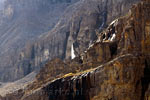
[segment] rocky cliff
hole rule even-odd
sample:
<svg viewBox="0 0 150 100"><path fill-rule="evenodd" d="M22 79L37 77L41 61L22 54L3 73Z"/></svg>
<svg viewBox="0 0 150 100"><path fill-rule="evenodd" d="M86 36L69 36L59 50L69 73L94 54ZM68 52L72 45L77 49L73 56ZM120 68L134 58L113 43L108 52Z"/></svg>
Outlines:
<svg viewBox="0 0 150 100"><path fill-rule="evenodd" d="M40 72L36 77L36 80L25 89L14 92L16 93L9 94L1 98L3 100L64 100L150 100L150 56L149 52L150 42L150 20L149 16L150 12L150 0L142 0L141 2L133 6L129 12L124 16L117 19L110 24L105 30L98 34L98 39L82 54L74 59L70 61L69 60L64 62L59 59L55 59L48 63Z"/></svg>
<svg viewBox="0 0 150 100"><path fill-rule="evenodd" d="M15 74L15 78L11 76L11 79L17 79L22 77L33 71L38 69L42 66L48 61L52 59L57 57L64 60L65 59L70 59L76 57L74 56L78 56L85 51L88 46L97 38L96 34L96 30L100 31L108 25L111 21L120 16L126 13L133 3L135 3L139 1L140 0L80 0L67 8L64 14L56 25L52 30L48 32L43 35L41 35L35 40L36 41L31 43L27 43L24 48L20 51L16 57L16 59L13 58L13 63L14 61L13 67L14 73L10 72L10 74L4 74L5 78L6 79L10 79L11 74Z"/></svg>
<svg viewBox="0 0 150 100"><path fill-rule="evenodd" d="M16 63L25 55L21 52L25 45L29 44L41 35L51 30L59 20L60 18L63 14L66 8L71 5L78 1L79 0L1 0L0 3L0 77L0 81L12 81L22 77L26 75L31 72L30 67L31 66L26 64L27 60L22 61L22 64ZM28 66L27 68L24 66Z"/></svg>

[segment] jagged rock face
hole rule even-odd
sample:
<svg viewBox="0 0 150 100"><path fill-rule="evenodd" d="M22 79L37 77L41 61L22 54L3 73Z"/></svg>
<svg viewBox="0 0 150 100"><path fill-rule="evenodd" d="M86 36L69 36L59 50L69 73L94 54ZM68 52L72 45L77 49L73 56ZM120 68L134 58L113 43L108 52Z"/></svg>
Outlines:
<svg viewBox="0 0 150 100"><path fill-rule="evenodd" d="M73 55L79 56L79 54L83 52L96 38L96 31L94 30L99 29L100 32L108 23L109 23L116 18L122 15L126 12L127 12L131 5L140 0L93 0L82 0L75 3L66 10L64 15L61 18L55 27L44 35L41 35L35 42L27 44L23 50L21 50L14 61L15 62L13 66L19 66L19 68L17 68L17 72L15 69L16 74L15 74L17 78L23 77L25 75L32 71L37 69L45 64L45 63L53 58L57 57L63 59L70 59L72 55L71 53L73 49L74 50L74 54Z"/></svg>
<svg viewBox="0 0 150 100"><path fill-rule="evenodd" d="M58 79L56 81L52 82L38 91L37 91L31 95L30 95L23 99L24 100L34 100L36 97L36 100L86 100L101 100L105 99L120 100L141 100L141 77L142 77L144 73L143 73L145 65L144 66L144 61L143 57L139 57L131 55L125 55L115 59L108 63L93 70L80 75L74 76Z"/></svg>
<svg viewBox="0 0 150 100"><path fill-rule="evenodd" d="M149 76L149 71L150 67L149 60L149 27L149 20L148 16L150 9L149 1L146 1L134 6L133 7L126 17L121 18L116 22L109 26L107 30L100 34L99 38L103 40L98 41L87 51L86 56L83 61L87 63L91 60L94 60L90 62L97 62L101 63L104 59L106 61L110 59L116 58L110 62L98 67L93 70L80 75L64 78L58 79L55 81L50 83L45 87L44 87L39 91L35 93L36 97L40 93L46 97L50 100L58 100L62 97L62 100L105 100L103 99L110 100L108 99L115 100L145 100L149 99L149 83L150 85ZM109 48L112 43L116 43L117 47L115 51L117 53L110 53L113 51ZM112 39L114 33L116 35L114 39ZM31 94L28 98L33 98Z"/></svg>
<svg viewBox="0 0 150 100"><path fill-rule="evenodd" d="M30 67L27 60L26 58L22 63L23 64L17 63L22 59L20 58L25 56L26 55L21 52L25 45L29 44L42 34L51 30L55 25L63 14L66 8L74 3L78 1L79 0L4 0L0 2L0 5L2 5L0 9L0 36L1 34L0 41L0 77L1 75L0 80L3 81L10 81L15 80L22 77L31 72ZM29 67L24 67L27 66Z"/></svg>
<svg viewBox="0 0 150 100"><path fill-rule="evenodd" d="M9 100L61 100L120 100L149 100L150 96L150 81L149 76L150 70L150 66L149 43L150 45L149 37L150 29L149 22L150 2L149 0L145 0L133 6L127 15L118 19L109 25L108 28L98 35L98 38L92 46L83 54L79 57L74 59L73 62L76 61L78 67L74 73L75 66L71 66L71 62L67 61L64 63L57 59L51 62L44 68L41 71L37 76L37 79L31 89L31 85L25 90L19 93L23 94L9 94L1 100L7 100L9 97ZM70 66L73 70L69 71L73 73L63 75L66 73L56 73L61 76L56 78L55 80L51 79L44 84L40 84L38 88L32 88L38 86L38 78L44 76L43 82L52 76L49 72L54 71L54 67L59 70L64 67L65 64L69 69ZM67 69L61 69L66 71Z"/></svg>
<svg viewBox="0 0 150 100"><path fill-rule="evenodd" d="M114 0L96 0L94 1L88 0L84 2L84 3L81 7L79 11L75 12L74 16L73 14L71 21L72 19L70 30L70 34L68 38L66 56L66 58L70 58L71 50L71 46L73 45L75 53L76 56L84 52L89 46L96 38L96 29L101 31L104 28L112 21L118 17L122 16L123 15L128 11L132 4L133 4L139 0L125 0L127 1L121 0L116 1Z"/></svg>

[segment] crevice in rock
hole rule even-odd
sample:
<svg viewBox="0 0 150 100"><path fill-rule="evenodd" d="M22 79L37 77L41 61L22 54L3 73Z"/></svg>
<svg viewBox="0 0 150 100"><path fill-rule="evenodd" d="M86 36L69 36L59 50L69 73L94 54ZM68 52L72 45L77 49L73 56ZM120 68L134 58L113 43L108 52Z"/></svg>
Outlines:
<svg viewBox="0 0 150 100"><path fill-rule="evenodd" d="M150 83L150 73L149 75L150 71L150 65L149 67L148 62L149 61L145 60L145 67L144 72L144 76L141 80L142 84L142 89L141 100L145 100L145 94L148 89L148 87Z"/></svg>
<svg viewBox="0 0 150 100"><path fill-rule="evenodd" d="M67 45L68 39L70 34L70 30L69 32L66 32L66 37L63 45L64 49L63 52L64 50L64 52L61 58L64 59L66 57Z"/></svg>
<svg viewBox="0 0 150 100"><path fill-rule="evenodd" d="M77 39L79 32L80 32L81 24L83 18L81 17L79 21L78 27L76 31L76 34L73 34L73 39Z"/></svg>
<svg viewBox="0 0 150 100"><path fill-rule="evenodd" d="M110 47L111 57L113 57L117 52L117 50L118 46L116 42L115 42L111 44Z"/></svg>

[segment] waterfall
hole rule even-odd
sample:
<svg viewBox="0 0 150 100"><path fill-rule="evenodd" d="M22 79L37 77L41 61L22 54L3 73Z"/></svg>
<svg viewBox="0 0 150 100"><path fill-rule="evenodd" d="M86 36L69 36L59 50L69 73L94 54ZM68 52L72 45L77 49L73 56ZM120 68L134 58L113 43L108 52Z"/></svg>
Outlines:
<svg viewBox="0 0 150 100"><path fill-rule="evenodd" d="M75 56L73 44L72 43L71 50L71 59L73 59L77 56Z"/></svg>

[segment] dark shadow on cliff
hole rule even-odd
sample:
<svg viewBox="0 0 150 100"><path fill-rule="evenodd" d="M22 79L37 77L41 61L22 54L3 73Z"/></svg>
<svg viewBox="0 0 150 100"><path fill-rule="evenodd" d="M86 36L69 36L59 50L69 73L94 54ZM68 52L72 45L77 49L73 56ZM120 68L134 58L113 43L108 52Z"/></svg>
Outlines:
<svg viewBox="0 0 150 100"><path fill-rule="evenodd" d="M144 76L141 80L142 84L142 91L141 100L145 100L146 98L145 99L145 94L148 89L148 87L150 83L150 67L148 63L149 62L150 62L149 60L145 60L145 67L144 72Z"/></svg>

